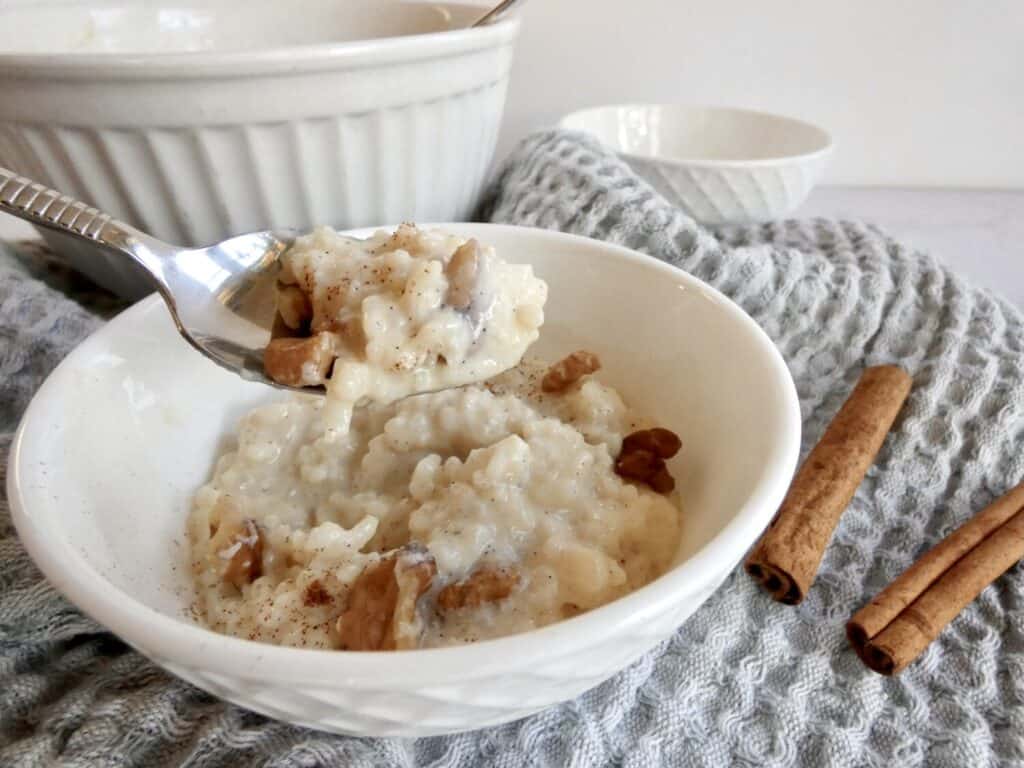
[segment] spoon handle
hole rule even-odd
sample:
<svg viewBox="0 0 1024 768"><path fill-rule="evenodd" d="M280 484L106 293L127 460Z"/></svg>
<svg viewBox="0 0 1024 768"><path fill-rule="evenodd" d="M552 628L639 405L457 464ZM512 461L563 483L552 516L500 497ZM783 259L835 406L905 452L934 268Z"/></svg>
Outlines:
<svg viewBox="0 0 1024 768"><path fill-rule="evenodd" d="M163 283L163 269L158 255L168 246L97 209L35 181L0 166L0 212L7 213L32 223L96 245L104 246L122 253L138 263L159 283Z"/></svg>
<svg viewBox="0 0 1024 768"><path fill-rule="evenodd" d="M519 4L522 0L504 0L475 22L471 27L482 27L496 22L515 6Z"/></svg>
<svg viewBox="0 0 1024 768"><path fill-rule="evenodd" d="M109 215L44 185L0 167L0 211L13 215L35 224L57 230L66 234L98 243L119 247L117 242L130 228Z"/></svg>

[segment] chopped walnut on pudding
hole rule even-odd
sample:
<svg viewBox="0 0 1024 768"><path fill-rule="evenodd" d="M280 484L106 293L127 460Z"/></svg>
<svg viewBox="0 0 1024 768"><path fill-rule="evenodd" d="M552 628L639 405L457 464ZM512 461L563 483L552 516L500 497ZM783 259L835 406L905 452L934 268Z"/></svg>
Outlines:
<svg viewBox="0 0 1024 768"><path fill-rule="evenodd" d="M366 651L411 649L417 646L423 623L417 617L417 601L429 588L437 569L432 557L423 546L411 544L385 558L365 568L349 591L347 608L337 621L337 629L341 650Z"/></svg>
<svg viewBox="0 0 1024 768"><path fill-rule="evenodd" d="M262 573L263 540L260 529L252 519L242 517L234 505L226 500L220 505L220 519L215 523L211 541L212 550L223 564L221 573L223 580L240 589L256 580Z"/></svg>
<svg viewBox="0 0 1024 768"><path fill-rule="evenodd" d="M268 376L279 383L294 387L306 387L323 385L329 377L331 368L336 358L336 352L340 342L337 335L329 332L321 332L307 338L273 338L264 351L264 367Z"/></svg>
<svg viewBox="0 0 1024 768"><path fill-rule="evenodd" d="M619 456L614 465L615 472L622 477L647 484L656 492L664 494L671 493L675 487L675 481L667 469L666 460L675 456L681 448L682 443L676 434L665 428L653 428L634 432L624 438Z"/></svg>
<svg viewBox="0 0 1024 768"><path fill-rule="evenodd" d="M443 588L438 595L437 602L438 608L442 613L466 608L476 608L485 603L498 601L508 597L519 583L520 579L519 573L513 568L489 568L485 567L476 571L461 581L450 584Z"/></svg>
<svg viewBox="0 0 1024 768"><path fill-rule="evenodd" d="M555 393L564 392L585 376L598 371L601 367L600 359L595 354L579 349L551 366L541 382L542 391L549 393Z"/></svg>

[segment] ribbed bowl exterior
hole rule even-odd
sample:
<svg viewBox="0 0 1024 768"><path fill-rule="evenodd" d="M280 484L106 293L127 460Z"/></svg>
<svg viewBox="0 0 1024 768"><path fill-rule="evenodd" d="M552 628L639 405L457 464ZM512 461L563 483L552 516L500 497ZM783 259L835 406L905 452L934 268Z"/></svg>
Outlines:
<svg viewBox="0 0 1024 768"><path fill-rule="evenodd" d="M0 164L68 193L168 242L189 246L206 245L241 233L279 227L311 228L322 223L345 229L410 220L464 220L471 212L493 156L505 98L517 25L484 47L362 65L349 59L336 69L324 66L248 74L208 72L204 74L81 78L26 71L0 73ZM99 282L118 286L127 277L102 266Z"/></svg>
<svg viewBox="0 0 1024 768"><path fill-rule="evenodd" d="M349 228L406 220L461 220L469 213L492 156L507 82L504 76L471 89L433 100L379 108L360 113L298 118L279 122L218 125L84 126L13 122L0 123L0 164L74 195L166 241L186 245L204 245L249 231L290 226L305 228L324 223Z"/></svg>

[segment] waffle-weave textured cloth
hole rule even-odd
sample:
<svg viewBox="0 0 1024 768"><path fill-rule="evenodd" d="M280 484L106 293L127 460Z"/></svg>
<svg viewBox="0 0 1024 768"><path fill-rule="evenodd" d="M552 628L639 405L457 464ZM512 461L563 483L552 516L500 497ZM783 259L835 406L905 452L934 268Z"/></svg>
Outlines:
<svg viewBox="0 0 1024 768"><path fill-rule="evenodd" d="M722 290L755 318L779 346L796 381L804 420L804 453L815 442L866 364L896 362L914 373L914 390L881 454L844 515L807 600L797 608L775 604L738 570L671 639L625 671L580 698L513 724L473 733L417 740L351 739L278 724L217 700L159 670L81 614L44 583L18 543L5 504L0 510L0 765L215 766L567 766L877 765L982 766L1024 765L1024 578L1018 566L989 588L898 679L881 678L863 667L846 645L842 625L851 614L930 546L1024 476L1024 317L996 296L970 287L935 262L861 223L818 220L704 231L658 195L625 165L581 134L550 131L530 136L508 160L485 194L480 218L567 231L623 244L678 266ZM28 270L9 252L0 259L0 443L3 464L17 420L42 379L83 336L100 325L113 304L60 275Z"/></svg>

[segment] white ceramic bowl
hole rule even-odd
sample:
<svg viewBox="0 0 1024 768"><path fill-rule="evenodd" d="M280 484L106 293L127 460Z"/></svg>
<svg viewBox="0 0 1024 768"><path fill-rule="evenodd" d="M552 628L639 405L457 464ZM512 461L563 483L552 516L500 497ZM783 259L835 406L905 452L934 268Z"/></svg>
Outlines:
<svg viewBox="0 0 1024 768"><path fill-rule="evenodd" d="M790 482L800 443L800 414L794 386L780 354L753 321L725 297L678 269L623 248L554 232L489 225L444 225L452 230L495 244L507 259L530 263L551 287L539 352L552 358L581 346L598 352L605 365L602 377L684 439L684 450L673 466L684 505L684 536L676 567L655 582L607 606L543 629L464 647L388 653L339 652L289 649L222 636L196 626L187 611L191 598L184 531L194 491L207 479L215 458L240 416L254 405L286 395L231 375L192 351L176 334L164 307L155 296L135 305L84 342L48 379L29 406L12 448L7 493L21 540L49 580L83 610L169 671L219 696L266 715L320 729L362 735L420 736L477 728L513 720L579 694L611 676L668 636L719 586L772 517Z"/></svg>
<svg viewBox="0 0 1024 768"><path fill-rule="evenodd" d="M791 118L740 109L693 107L678 105L637 104L595 107L563 117L560 127L589 132L618 153L666 198L685 210L698 221L707 224L762 222L786 217L802 204L821 175L834 146L828 133L819 127Z"/></svg>
<svg viewBox="0 0 1024 768"><path fill-rule="evenodd" d="M0 164L67 192L174 244L199 245L267 227L368 226L384 221L465 219L472 209L493 156L518 29L515 18L480 29L464 28L483 13L480 6L380 0L302 0L301 7L278 0L205 0L171 1L93 0L74 4L57 0L8 0L0 4ZM100 283L135 298L149 293L134 273L90 251L74 251L63 238L46 237Z"/></svg>

